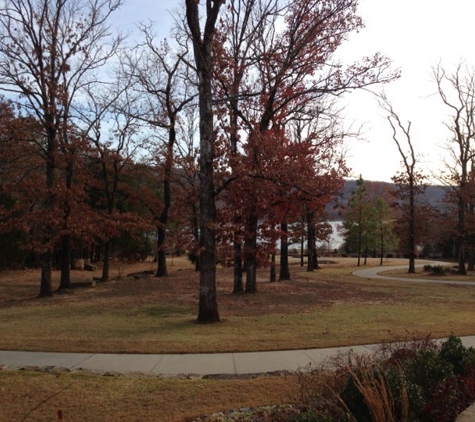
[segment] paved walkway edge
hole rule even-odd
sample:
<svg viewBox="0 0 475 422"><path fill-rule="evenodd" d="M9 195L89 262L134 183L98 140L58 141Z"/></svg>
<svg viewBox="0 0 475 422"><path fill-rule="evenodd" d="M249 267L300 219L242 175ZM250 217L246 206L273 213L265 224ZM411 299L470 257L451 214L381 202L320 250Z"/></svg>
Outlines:
<svg viewBox="0 0 475 422"><path fill-rule="evenodd" d="M125 373L142 373L166 377L182 375L240 375L286 371L292 372L304 369L310 365L315 366L320 365L338 353L353 350L357 353L371 352L373 345L335 348L261 352L227 353L199 354L111 354L77 353L37 352L13 351L0 351L0 365L7 369L19 369L27 367L40 368L65 368L72 371L85 370L98 373L110 372Z"/></svg>
<svg viewBox="0 0 475 422"><path fill-rule="evenodd" d="M212 375L243 375L284 371L293 372L324 364L339 353L346 353L351 350L358 354L371 353L377 345L372 344L348 347L280 351L258 352L200 354L107 354L85 353L32 352L18 351L0 351L0 365L7 369L36 368L63 368L73 371L87 370L96 373L112 372L125 374L130 373L140 373L165 377L171 377L185 375L207 376ZM475 346L475 336L461 338L466 347Z"/></svg>

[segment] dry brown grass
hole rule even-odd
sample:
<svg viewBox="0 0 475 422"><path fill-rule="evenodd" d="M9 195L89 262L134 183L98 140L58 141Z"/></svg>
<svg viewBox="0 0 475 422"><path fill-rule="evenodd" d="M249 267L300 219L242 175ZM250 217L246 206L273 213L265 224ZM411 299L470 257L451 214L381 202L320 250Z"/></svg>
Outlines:
<svg viewBox="0 0 475 422"><path fill-rule="evenodd" d="M401 415L397 415L393 393L384 373L383 369L376 364L357 367L358 374L355 370L348 366L347 369L363 399L371 415L372 422L406 422L408 418L409 405L407 393L402 377L402 372L400 373L401 403Z"/></svg>
<svg viewBox="0 0 475 422"><path fill-rule="evenodd" d="M34 270L0 273L0 349L91 352L185 353L191 352L246 351L323 347L371 343L407 337L407 331L442 337L453 333L460 336L475 333L475 311L473 304L475 289L471 286L426 285L376 280L367 280L350 275L355 269L355 259L339 260L335 263L324 264L321 270L309 274L297 265L291 265L292 281L268 283L268 269L260 270L258 278L258 293L251 295L232 295L232 269L218 269L218 300L222 323L208 326L195 324L198 296L198 276L186 261L175 259L168 278L158 279L153 277L133 279L124 274L151 268L150 264L135 264L121 270L123 275L121 279L91 287L74 289L74 294L57 295L49 299L37 299L39 272ZM77 281L91 279L94 274L74 271L73 278ZM398 264L402 261L392 260L385 264ZM375 265L378 260L372 260L369 265Z"/></svg>
<svg viewBox="0 0 475 422"><path fill-rule="evenodd" d="M355 269L355 259L340 260L322 265L323 269L309 274L295 264L291 266L292 282L268 283L268 269L259 271L258 293L254 295L232 295L232 274L230 269L218 269L218 301L223 323L204 327L195 323L198 294L198 276L186 261L174 259L169 278L164 279L148 278L136 279L124 277L128 273L152 269L151 264L131 264L114 269L113 274L122 274L122 279L92 287L75 289L73 294L57 295L49 299L37 299L39 271L29 270L0 273L0 348L13 349L120 352L175 352L261 350L302 347L322 347L375 342L406 337L408 331L438 336L475 334L475 288L468 286L427 285L362 279L350 275ZM80 374L0 371L0 421L21 421L30 410L35 409L26 420L53 421L57 410L62 409L66 421L99 420L103 421L132 420L177 421L194 416L235 408L286 403L296 400L298 387L294 377L262 377L244 380L179 380L124 376L114 377ZM75 271L72 276L75 281L91 280L96 274ZM392 260L385 265L398 265L402 261ZM369 265L377 265L377 260L370 260Z"/></svg>
<svg viewBox="0 0 475 422"><path fill-rule="evenodd" d="M99 421L103 422L128 421L182 421L188 418L233 409L296 402L298 387L295 376L280 377L266 376L242 380L210 380L200 379L188 380L162 379L146 377L107 377L95 375L61 373L57 374L34 372L0 371L0 422L19 422L31 411L26 420L38 422L55 422L58 409L62 411L65 422Z"/></svg>

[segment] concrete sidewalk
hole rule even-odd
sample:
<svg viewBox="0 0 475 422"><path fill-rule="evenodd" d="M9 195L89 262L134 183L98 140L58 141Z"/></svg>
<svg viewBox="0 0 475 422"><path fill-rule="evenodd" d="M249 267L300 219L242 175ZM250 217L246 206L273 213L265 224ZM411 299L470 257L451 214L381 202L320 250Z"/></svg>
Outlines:
<svg viewBox="0 0 475 422"><path fill-rule="evenodd" d="M296 371L309 365L316 366L321 365L339 353L344 353L353 350L356 354L371 353L376 345L362 345L350 347L281 351L236 353L194 354L117 354L71 353L10 351L0 351L0 365L8 369L18 369L28 367L49 368L65 368L69 370L84 370L100 373L112 372L125 374L130 373L140 373L168 377L183 375L239 375L265 373L280 371ZM463 345L475 347L475 336L462 337Z"/></svg>
<svg viewBox="0 0 475 422"><path fill-rule="evenodd" d="M99 373L111 372L124 373L141 373L167 377L182 375L238 375L264 373L279 371L296 371L304 368L308 365L319 365L335 355L340 351L344 352L352 349L357 353L371 352L373 345L351 347L282 351L235 353L194 354L110 354L76 353L36 352L12 351L0 351L0 364L9 369L18 369L26 367L51 367L66 368L70 370L86 370Z"/></svg>

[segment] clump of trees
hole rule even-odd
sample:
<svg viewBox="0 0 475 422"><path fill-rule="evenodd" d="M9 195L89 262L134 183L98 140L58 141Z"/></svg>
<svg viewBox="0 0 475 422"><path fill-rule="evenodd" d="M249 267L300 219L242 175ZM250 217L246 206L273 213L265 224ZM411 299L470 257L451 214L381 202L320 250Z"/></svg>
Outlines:
<svg viewBox="0 0 475 422"><path fill-rule="evenodd" d="M461 63L450 73L440 64L433 69L434 80L442 103L450 113L446 126L449 131L449 138L446 145L445 168L436 178L442 183L445 192L444 203L434 204L428 203L424 198L427 177L423 171L420 158L416 153L411 133L412 122L404 123L384 92L377 95L379 103L384 111L392 131L392 138L401 157L402 170L392 178L396 188L393 204L396 231L400 239L399 250L410 259L408 273L414 273L417 250L423 255L437 254L449 258L456 257L459 274L465 275L468 270L475 271L475 244L473 232L474 190L474 148L473 141L475 134L474 118L475 114L475 72L469 67ZM359 266L362 252L366 254L368 245L372 243L371 216L376 205L368 200L361 178L357 190L350 200L348 218L345 223L346 235L346 248L348 252L357 253Z"/></svg>
<svg viewBox="0 0 475 422"><path fill-rule="evenodd" d="M394 227L396 219L395 213L384 196L391 198L391 196L388 192L378 191L369 192L366 187L363 178L360 176L356 183L357 188L352 193L348 201L346 214L343 224L343 233L345 240L344 249L347 254L357 254L357 265L361 266L361 258L364 257L364 265L368 256L379 256L381 266L386 253L394 251L398 240L394 233Z"/></svg>
<svg viewBox="0 0 475 422"><path fill-rule="evenodd" d="M342 145L346 135L334 99L345 92L395 79L388 59L378 54L347 66L335 61L334 54L350 33L362 27L355 0L285 2L278 0L185 1L185 9L171 40L157 40L152 26L142 25L142 39L132 48L126 49L122 37L113 35L108 23L121 1L43 0L8 0L0 8L0 88L9 98L1 101L0 230L21 247L38 255L41 268L40 296L52 296L51 271L56 259L61 267L61 289L70 288L70 269L75 256L91 258L99 249L103 260L102 281L108 281L108 260L115 247L138 244L145 254L154 238L158 277L167 275L165 255L168 250L188 250L198 258L200 280L198 321L204 323L220 321L216 298L216 263L231 261L234 266L234 293L257 292L256 269L276 253L278 240L282 245L280 280L289 279L287 247L292 227L305 221L310 271L317 267L315 248L326 204L340 191L347 172Z"/></svg>

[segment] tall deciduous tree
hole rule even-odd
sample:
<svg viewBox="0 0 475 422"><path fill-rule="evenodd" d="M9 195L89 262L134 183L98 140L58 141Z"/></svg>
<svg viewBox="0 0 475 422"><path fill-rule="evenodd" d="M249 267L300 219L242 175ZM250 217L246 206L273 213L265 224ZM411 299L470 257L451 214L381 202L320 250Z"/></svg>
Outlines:
<svg viewBox="0 0 475 422"><path fill-rule="evenodd" d="M407 208L408 234L408 238L407 250L409 258L409 262L408 273L415 273L416 241L416 196L420 193L422 193L424 188L423 183L424 178L417 168L418 161L416 156L411 137L411 121L404 125L399 116L384 93L379 96L381 106L387 113L387 119L392 129L392 137L398 149L404 169L404 171L396 175L392 179L399 188L399 196L403 199L407 199L408 203Z"/></svg>
<svg viewBox="0 0 475 422"><path fill-rule="evenodd" d="M112 0L83 2L79 0L4 0L0 10L0 81L1 89L20 96L19 103L40 122L46 142L41 153L45 161L46 187L44 201L44 236L42 248L42 260L40 296L48 296L52 295L51 282L51 270L53 247L57 235L53 226L56 215L52 215L56 199L55 190L57 185L58 151L71 141L68 137L70 122L71 105L82 85L86 83L87 74L95 71L108 60L118 44L113 42L107 49L104 42L111 37L105 24L110 14L120 6L120 0Z"/></svg>
<svg viewBox="0 0 475 422"><path fill-rule="evenodd" d="M361 27L362 21L356 14L357 2L352 0L332 1L310 0L295 2L241 0L232 2L228 10L231 18L224 22L224 31L229 34L229 44L223 39L223 51L217 59L220 85L224 97L230 105L229 124L232 129L238 120L244 142L242 146L243 154L237 157L247 161L247 170L243 172L245 176L268 183L269 177L264 174L264 160L268 153L265 149L272 139L279 140L282 136L276 136L297 113L308 113L310 107L329 94L337 95L348 90L392 79L395 75L388 72L389 60L377 55L345 69L339 64L333 62L333 54L349 33ZM257 255L256 242L260 205L254 202L254 207L249 207L245 220L245 253L248 264L246 291L252 292L256 290L255 260ZM250 184L251 188L262 191L262 182ZM250 198L261 198L257 192L249 192ZM249 4L253 12L249 13Z"/></svg>
<svg viewBox="0 0 475 422"><path fill-rule="evenodd" d="M215 142L212 87L212 67L216 26L223 0L205 0L205 16L203 29L201 26L199 1L193 0L186 0L186 17L193 44L194 55L198 84L200 121L200 155L199 160L200 194L200 282L198 323L212 323L220 320L217 303L216 292L216 247L215 230L216 212L214 174Z"/></svg>
<svg viewBox="0 0 475 422"><path fill-rule="evenodd" d="M159 145L153 155L158 165L163 168L162 186L163 200L161 210L156 210L157 236L157 277L164 277L168 275L166 260L166 231L172 204L172 176L180 115L196 98L196 88L192 85L191 70L185 63L189 52L185 47L172 48L166 40L159 43L155 40L152 27L143 25L141 29L146 43L138 47L139 57L128 53L124 68L124 77L132 82L135 99L135 115L158 132Z"/></svg>
<svg viewBox="0 0 475 422"><path fill-rule="evenodd" d="M447 160L448 178L445 182L455 187L458 220L457 227L458 273L466 275L465 259L466 234L466 217L468 205L467 189L469 180L469 174L475 158L475 150L474 146L475 136L475 70L459 64L454 72L450 74L440 65L434 68L434 76L437 86L439 95L443 103L450 111L450 120L446 125L451 132L450 144L449 148L452 160Z"/></svg>
<svg viewBox="0 0 475 422"><path fill-rule="evenodd" d="M120 237L122 232L131 231L132 227L140 225L139 218L121 208L120 204L125 196L130 196L130 188L126 182L126 176L131 173L138 154L137 150L146 146L146 142L141 134L138 119L131 114L130 109L132 105L123 87L111 84L101 88L96 86L93 90L87 90L87 95L84 99L83 107L77 109L78 117L80 114L82 131L90 144L90 151L88 155L88 163L93 180L90 182L92 195L90 200L96 213L96 229L94 235L95 239L103 246L103 261L101 281L105 282L109 280L109 268L112 243L113 239Z"/></svg>

